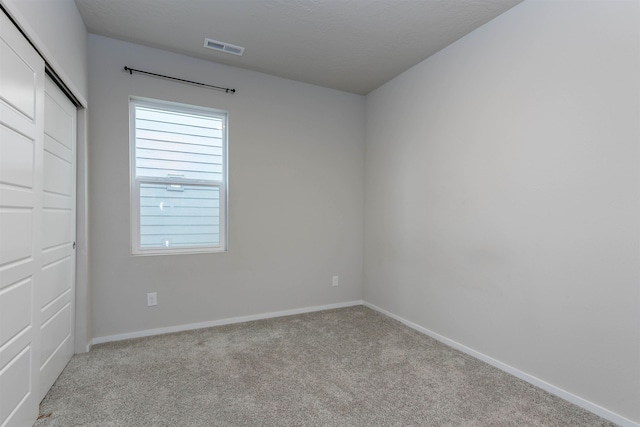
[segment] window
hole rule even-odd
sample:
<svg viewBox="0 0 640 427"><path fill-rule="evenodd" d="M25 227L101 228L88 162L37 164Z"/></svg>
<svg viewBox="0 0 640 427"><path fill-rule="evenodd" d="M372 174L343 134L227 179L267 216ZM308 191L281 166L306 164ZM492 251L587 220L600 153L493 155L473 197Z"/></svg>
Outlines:
<svg viewBox="0 0 640 427"><path fill-rule="evenodd" d="M225 112L197 107L148 100L132 99L130 103L131 125L131 198L132 254L159 254L224 251L226 247L226 176L227 116Z"/></svg>

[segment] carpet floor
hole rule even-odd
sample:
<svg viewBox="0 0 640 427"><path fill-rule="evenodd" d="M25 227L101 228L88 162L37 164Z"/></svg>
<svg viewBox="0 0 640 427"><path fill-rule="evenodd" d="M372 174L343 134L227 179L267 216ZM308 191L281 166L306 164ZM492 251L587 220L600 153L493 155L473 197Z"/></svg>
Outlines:
<svg viewBox="0 0 640 427"><path fill-rule="evenodd" d="M35 427L110 426L134 427L139 426L449 426L615 426L610 422L467 355L455 350L366 307L358 306L97 345L88 353L74 356L41 404L41 417Z"/></svg>

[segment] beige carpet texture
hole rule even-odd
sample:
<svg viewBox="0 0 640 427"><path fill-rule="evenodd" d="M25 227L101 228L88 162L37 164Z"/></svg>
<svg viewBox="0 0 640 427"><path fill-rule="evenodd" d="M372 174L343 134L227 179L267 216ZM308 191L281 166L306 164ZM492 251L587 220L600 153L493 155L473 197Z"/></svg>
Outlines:
<svg viewBox="0 0 640 427"><path fill-rule="evenodd" d="M109 426L418 426L610 426L614 424L472 357L453 349L394 320L363 306L352 307L96 345L89 353L75 355L41 404L41 417L36 427Z"/></svg>

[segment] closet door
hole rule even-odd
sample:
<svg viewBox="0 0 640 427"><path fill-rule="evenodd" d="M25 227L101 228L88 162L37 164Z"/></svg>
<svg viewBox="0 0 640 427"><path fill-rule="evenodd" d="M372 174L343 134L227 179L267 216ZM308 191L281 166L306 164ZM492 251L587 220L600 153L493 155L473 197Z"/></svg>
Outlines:
<svg viewBox="0 0 640 427"><path fill-rule="evenodd" d="M40 312L41 344L39 363L40 369L39 401L44 397L73 355L75 284L75 200L76 140L76 108L48 76L45 82L44 147L43 218L42 263L42 279L36 289Z"/></svg>
<svg viewBox="0 0 640 427"><path fill-rule="evenodd" d="M40 327L39 308L36 296L42 273L42 199L44 84L44 62L5 15L0 11L0 425L4 427L32 425L38 414L39 366L37 358L40 350L39 331Z"/></svg>

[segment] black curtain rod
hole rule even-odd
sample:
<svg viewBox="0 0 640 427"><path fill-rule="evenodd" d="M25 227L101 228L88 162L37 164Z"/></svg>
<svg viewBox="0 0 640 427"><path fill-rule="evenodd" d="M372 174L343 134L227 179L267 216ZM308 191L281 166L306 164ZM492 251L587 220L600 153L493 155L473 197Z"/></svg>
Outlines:
<svg viewBox="0 0 640 427"><path fill-rule="evenodd" d="M128 71L131 76L134 72L148 75L161 78L177 81L184 83L205 87L226 92L227 93L234 93L237 91L234 89L221 87L188 80L178 78L159 74L153 73L146 71L135 69L125 66L123 71Z"/></svg>

